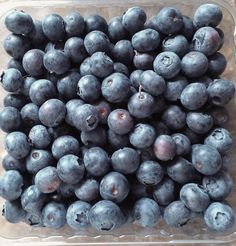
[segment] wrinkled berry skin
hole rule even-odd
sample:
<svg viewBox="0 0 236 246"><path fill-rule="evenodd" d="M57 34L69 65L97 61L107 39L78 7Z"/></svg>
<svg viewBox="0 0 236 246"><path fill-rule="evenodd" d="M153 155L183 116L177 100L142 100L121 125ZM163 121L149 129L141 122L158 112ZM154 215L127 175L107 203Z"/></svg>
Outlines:
<svg viewBox="0 0 236 246"><path fill-rule="evenodd" d="M222 165L222 159L219 153L216 148L208 145L198 144L192 146L192 154L191 158L193 166L195 167L197 171L205 175L212 175L218 172L220 169Z"/></svg>
<svg viewBox="0 0 236 246"><path fill-rule="evenodd" d="M202 27L196 31L193 37L192 46L193 50L201 52L207 56L213 55L218 49L220 45L221 39L220 41L220 37L218 33L214 28L208 26L206 27Z"/></svg>
<svg viewBox="0 0 236 246"><path fill-rule="evenodd" d="M214 202L208 207L204 214L204 220L207 225L211 230L215 231L222 232L226 231L233 226L235 220L234 213L232 209L229 205L222 203L218 202Z"/></svg>
<svg viewBox="0 0 236 246"><path fill-rule="evenodd" d="M76 109L72 118L73 125L79 130L84 131L89 131L94 130L97 126L99 121L98 116L97 110L96 110L95 106L93 106L89 104L84 104L82 105L81 105Z"/></svg>

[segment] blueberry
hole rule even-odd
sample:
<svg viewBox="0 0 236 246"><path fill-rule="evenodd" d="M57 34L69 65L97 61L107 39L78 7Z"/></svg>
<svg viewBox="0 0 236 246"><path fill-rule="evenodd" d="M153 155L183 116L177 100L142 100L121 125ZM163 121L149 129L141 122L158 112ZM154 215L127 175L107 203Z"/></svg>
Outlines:
<svg viewBox="0 0 236 246"><path fill-rule="evenodd" d="M22 107L22 108L20 112L21 114L22 121L25 126L27 126L31 127L35 125L40 124L39 115L39 107L33 103L29 103Z"/></svg>
<svg viewBox="0 0 236 246"><path fill-rule="evenodd" d="M192 180L192 182L197 180L199 176L192 164L187 160L181 157L178 157L173 160L170 163L167 167L167 172L169 177L173 180L181 184L185 184L191 182Z"/></svg>
<svg viewBox="0 0 236 246"><path fill-rule="evenodd" d="M124 39L126 39L128 35L127 31L124 27L122 23L122 17L118 16L111 18L108 24L108 35L110 39L114 41L118 41Z"/></svg>
<svg viewBox="0 0 236 246"><path fill-rule="evenodd" d="M166 161L171 160L174 158L176 151L176 147L175 142L171 136L167 135L161 135L156 138L156 139L153 146L154 147L154 151L155 155L159 160Z"/></svg>
<svg viewBox="0 0 236 246"><path fill-rule="evenodd" d="M153 200L149 198L141 198L135 202L133 209L133 215L135 222L139 225L143 227L153 227L157 222L160 219L161 215L160 209L157 203Z"/></svg>
<svg viewBox="0 0 236 246"><path fill-rule="evenodd" d="M231 177L228 173L224 171L221 171L212 176L204 176L203 179L202 183L210 198L216 201L224 200L231 192L233 187L233 182Z"/></svg>
<svg viewBox="0 0 236 246"><path fill-rule="evenodd" d="M166 88L164 94L165 99L169 100L167 101L171 101L175 102L178 101L183 90L188 84L188 83L187 79L183 76L180 75L175 77L170 80L166 81Z"/></svg>
<svg viewBox="0 0 236 246"><path fill-rule="evenodd" d="M9 68L2 73L1 77L1 81L3 89L9 92L14 92L18 90L22 85L23 81L23 78L19 70L18 70L14 68Z"/></svg>
<svg viewBox="0 0 236 246"><path fill-rule="evenodd" d="M74 229L79 229L89 227L90 224L89 219L89 213L91 206L89 203L82 201L76 201L69 206L66 214L66 218L68 225Z"/></svg>
<svg viewBox="0 0 236 246"><path fill-rule="evenodd" d="M98 51L103 52L108 52L109 50L109 45L110 41L107 35L104 33L100 31L97 30L95 31L90 32L85 36L84 41L84 45L87 52L91 55Z"/></svg>
<svg viewBox="0 0 236 246"><path fill-rule="evenodd" d="M144 24L146 20L146 14L143 9L137 6L130 8L123 14L122 19L122 23L125 29L131 34L133 34L142 29Z"/></svg>
<svg viewBox="0 0 236 246"><path fill-rule="evenodd" d="M33 44L35 48L36 47L43 45L47 42L47 39L45 35L44 34L42 27L42 22L38 20L34 20L33 23L33 27L29 34L28 35L32 44Z"/></svg>
<svg viewBox="0 0 236 246"><path fill-rule="evenodd" d="M77 97L77 95L76 91L78 82L81 77L79 73L75 71L69 71L65 76L65 77L60 78L57 82L57 87L58 91L63 97L68 99L72 99Z"/></svg>
<svg viewBox="0 0 236 246"><path fill-rule="evenodd" d="M19 172L15 170L10 170L3 173L3 176L1 176L0 183L0 196L1 196L5 199L11 201L15 200L21 196L23 183L23 178Z"/></svg>
<svg viewBox="0 0 236 246"><path fill-rule="evenodd" d="M118 134L126 134L132 130L134 122L128 111L123 109L116 109L110 113L108 117L108 125L111 130Z"/></svg>
<svg viewBox="0 0 236 246"><path fill-rule="evenodd" d="M85 22L83 17L79 12L75 11L72 11L68 14L67 14L64 20L65 24L65 30L68 37L81 37L83 34L85 27Z"/></svg>
<svg viewBox="0 0 236 246"><path fill-rule="evenodd" d="M127 97L130 91L130 81L128 78L128 77L121 73L114 73L107 77L103 80L101 90L102 90L102 94L105 98L107 100L110 102L116 103L124 101Z"/></svg>
<svg viewBox="0 0 236 246"><path fill-rule="evenodd" d="M75 184L77 183L83 178L84 174L84 166L77 156L70 154L66 155L64 155L64 156L60 158L57 164L57 169L58 175L62 181L66 182L64 183Z"/></svg>
<svg viewBox="0 0 236 246"><path fill-rule="evenodd" d="M9 34L5 39L3 45L6 52L12 57L16 59L20 59L23 58L24 54L29 50L31 46L30 42L28 38L24 36L15 34Z"/></svg>
<svg viewBox="0 0 236 246"><path fill-rule="evenodd" d="M153 63L153 67L155 72L166 79L170 79L176 76L179 72L181 68L181 63L180 59L174 52L166 51L167 52L163 52L157 55Z"/></svg>
<svg viewBox="0 0 236 246"><path fill-rule="evenodd" d="M97 100L101 95L101 84L97 78L95 76L91 75L86 75L79 79L79 80L77 88L77 93L84 101L88 102Z"/></svg>
<svg viewBox="0 0 236 246"><path fill-rule="evenodd" d="M133 130L130 134L129 139L131 144L135 147L140 149L144 149L150 147L153 143L156 137L156 132L153 126L146 124L140 123L136 125L135 126Z"/></svg>
<svg viewBox="0 0 236 246"><path fill-rule="evenodd" d="M47 126L48 127L55 127L61 124L65 118L66 112L66 108L63 102L57 99L50 99L43 103L39 109L39 118L43 125Z"/></svg>
<svg viewBox="0 0 236 246"><path fill-rule="evenodd" d="M19 159L15 159L15 158L7 154L7 155L4 156L2 160L2 166L6 171L11 170L16 170L20 172L24 172L25 170L25 164L24 160Z"/></svg>
<svg viewBox="0 0 236 246"><path fill-rule="evenodd" d="M219 153L215 147L209 145L197 144L192 146L192 153L191 158L193 166L195 167L197 171L205 175L212 175L218 172L220 169L222 165L222 159Z"/></svg>
<svg viewBox="0 0 236 246"><path fill-rule="evenodd" d="M195 78L192 78L190 82L193 83L203 83L206 87L210 86L208 85L213 81L212 78L209 77L205 75Z"/></svg>
<svg viewBox="0 0 236 246"><path fill-rule="evenodd" d="M121 173L126 174L134 173L137 169L139 167L140 161L140 157L138 152L134 149L127 147L115 151L112 155L111 160L112 166L114 170Z"/></svg>
<svg viewBox="0 0 236 246"><path fill-rule="evenodd" d="M185 126L186 118L186 114L182 109L182 108L176 105L170 105L163 113L162 118L163 122L167 125L166 126L173 130L177 130L181 129Z"/></svg>
<svg viewBox="0 0 236 246"><path fill-rule="evenodd" d="M218 50L219 50L223 47L225 39L224 34L224 32L219 28L215 28L215 29L218 33L220 37L220 44Z"/></svg>
<svg viewBox="0 0 236 246"><path fill-rule="evenodd" d="M148 29L149 28L153 29L157 31L159 31L158 27L158 23L157 16L155 15L153 16L152 16L148 19L147 20L144 24L144 29ZM159 34L162 39L162 35L164 34L160 33Z"/></svg>
<svg viewBox="0 0 236 246"><path fill-rule="evenodd" d="M107 133L105 129L99 126L98 127L91 131L87 132L82 131L80 136L82 143L86 146L91 147L100 146L104 146L106 143L107 137Z"/></svg>
<svg viewBox="0 0 236 246"><path fill-rule="evenodd" d="M64 226L66 222L66 209L63 203L49 202L51 203L46 204L43 209L42 212L42 218L44 226L51 228L55 228L56 229L60 228Z"/></svg>
<svg viewBox="0 0 236 246"><path fill-rule="evenodd" d="M21 196L21 204L23 209L28 212L33 212L36 210L40 210L44 204L46 199L46 195L40 192L36 186L35 185L31 185L25 189Z"/></svg>
<svg viewBox="0 0 236 246"><path fill-rule="evenodd" d="M189 153L191 149L191 144L190 140L186 135L179 133L174 133L176 134L172 134L171 136L175 142L176 148L176 155L181 155L179 156L185 155Z"/></svg>
<svg viewBox="0 0 236 246"><path fill-rule="evenodd" d="M35 76L35 77L44 75L45 74L45 70L43 62L43 60L45 53L41 50L37 49L34 49L27 51L23 57L22 63L25 71L31 76Z"/></svg>
<svg viewBox="0 0 236 246"><path fill-rule="evenodd" d="M91 69L91 61L90 57L88 57L84 59L80 66L80 72L81 76L92 74Z"/></svg>
<svg viewBox="0 0 236 246"><path fill-rule="evenodd" d="M93 205L89 212L89 220L92 227L99 231L109 231L120 227L123 223L125 219L124 215L120 208L119 209L118 205L111 201L107 200L102 200Z"/></svg>
<svg viewBox="0 0 236 246"><path fill-rule="evenodd" d="M153 191L153 197L156 202L160 205L165 206L169 205L170 203L174 201L176 195L175 190L175 185L172 179L165 177L160 183L156 185Z"/></svg>
<svg viewBox="0 0 236 246"><path fill-rule="evenodd" d="M136 51L135 50L135 54L133 58L133 63L136 69L147 70L152 69L153 65L153 60L154 62L155 58L154 54L150 53L140 53Z"/></svg>
<svg viewBox="0 0 236 246"><path fill-rule="evenodd" d="M44 79L39 79L32 83L31 87L30 85L29 94L30 98L33 103L39 106L49 99L54 98L56 95L56 90L55 86L50 80Z"/></svg>
<svg viewBox="0 0 236 246"><path fill-rule="evenodd" d="M5 137L4 142L5 148L9 155L10 155L16 159L21 159L27 156L30 150L30 146L28 142L27 137L24 133L15 131L10 133Z"/></svg>
<svg viewBox="0 0 236 246"><path fill-rule="evenodd" d="M26 158L25 162L27 171L28 171L33 174L36 174L39 170L55 163L55 162L52 155L48 150L36 149L32 149L28 156Z"/></svg>
<svg viewBox="0 0 236 246"><path fill-rule="evenodd" d="M60 125L56 127L52 127L48 128L49 133L52 139L53 140L57 139L59 137L66 135L74 135L74 129L72 127L65 123L64 123L60 124Z"/></svg>
<svg viewBox="0 0 236 246"><path fill-rule="evenodd" d="M87 179L78 184L75 189L75 193L76 197L82 201L86 202L90 202L96 200L99 196L99 184L96 180L91 178L92 179Z"/></svg>
<svg viewBox="0 0 236 246"><path fill-rule="evenodd" d="M179 57L183 57L189 50L189 46L188 41L183 35L173 35L175 36L171 36L164 39L162 43L162 51L170 51L176 53Z"/></svg>
<svg viewBox="0 0 236 246"><path fill-rule="evenodd" d="M136 178L137 176L138 181L145 185L155 185L161 182L162 178L163 178L164 174L163 170L159 163L158 163L154 161L145 161L141 163L136 173Z"/></svg>
<svg viewBox="0 0 236 246"><path fill-rule="evenodd" d="M24 34L26 35L32 30L33 26L33 21L31 16L23 11L14 10L7 14L7 15L5 19L5 24L8 30L16 34Z"/></svg>
<svg viewBox="0 0 236 246"><path fill-rule="evenodd" d="M140 79L141 75L143 72L142 70L136 69L138 70L134 70L130 75L130 80L131 84L134 88L138 89L140 84Z"/></svg>
<svg viewBox="0 0 236 246"><path fill-rule="evenodd" d="M182 105L189 110L196 110L200 108L205 105L206 101L207 103L208 95L207 90L205 85L201 83L192 83L188 85L187 85L182 92L180 98Z"/></svg>
<svg viewBox="0 0 236 246"><path fill-rule="evenodd" d="M55 50L59 50L63 51L64 47L64 43L60 41L55 41L57 42L48 42L46 45L44 50L45 52L46 53L50 51L53 51L55 48Z"/></svg>
<svg viewBox="0 0 236 246"><path fill-rule="evenodd" d="M8 61L7 66L7 68L14 68L18 70L19 70L22 75L25 75L26 73L23 67L21 60L17 60L17 59L12 58Z"/></svg>
<svg viewBox="0 0 236 246"><path fill-rule="evenodd" d="M192 44L192 46L193 50L201 52L207 56L213 55L218 49L220 45L221 39L220 41L220 37L218 33L214 28L208 26L206 27L202 27L196 31L193 37Z"/></svg>
<svg viewBox="0 0 236 246"><path fill-rule="evenodd" d="M134 34L131 41L134 48L136 50L139 52L147 52L152 51L157 49L160 43L160 38L159 34L156 30L148 28L149 29L145 29Z"/></svg>
<svg viewBox="0 0 236 246"><path fill-rule="evenodd" d="M126 177L122 174L117 172L110 172L103 177L100 183L100 185L99 189L101 197L104 199L110 200L114 202L119 203L123 201L127 196L130 190L130 186L128 181Z"/></svg>
<svg viewBox="0 0 236 246"><path fill-rule="evenodd" d="M70 198L74 197L74 184L70 184L66 183L62 182L64 183L61 183L59 188L58 189L57 193L64 198Z"/></svg>
<svg viewBox="0 0 236 246"><path fill-rule="evenodd" d="M190 211L184 204L182 201L178 200L171 203L165 208L164 213L164 219L167 224L172 227L181 227L185 225L190 219L191 212Z"/></svg>
<svg viewBox="0 0 236 246"><path fill-rule="evenodd" d="M127 66L122 63L118 62L115 62L114 65L114 72L121 73L127 76L129 76L129 70Z"/></svg>
<svg viewBox="0 0 236 246"><path fill-rule="evenodd" d="M52 150L52 156L53 154L54 158L59 159L65 155L71 154L76 155L80 154L79 153L79 149L80 149L79 143L77 139L69 135L65 135L60 137L59 137L53 142L51 152Z"/></svg>
<svg viewBox="0 0 236 246"><path fill-rule="evenodd" d="M210 114L195 112L189 112L188 114L187 112L186 122L188 127L193 131L199 134L203 134L209 132L213 125L213 119Z"/></svg>
<svg viewBox="0 0 236 246"><path fill-rule="evenodd" d="M27 77L29 76L25 77L24 77L22 86L21 87L19 90L20 93L27 98L29 98L29 93L31 85L36 81L36 78L32 77Z"/></svg>
<svg viewBox="0 0 236 246"><path fill-rule="evenodd" d="M157 136L162 135L169 135L170 133L170 129L161 121L154 120L151 122L156 131L156 134Z"/></svg>
<svg viewBox="0 0 236 246"><path fill-rule="evenodd" d="M201 76L207 71L208 67L208 61L206 56L202 53L198 51L191 51L188 53L182 58L181 65L183 73L190 78L195 78Z"/></svg>
<svg viewBox="0 0 236 246"><path fill-rule="evenodd" d="M73 125L79 130L84 131L90 131L94 130L97 126L99 121L98 116L97 110L96 110L95 106L93 106L89 104L84 104L78 107L77 107L72 118Z"/></svg>
<svg viewBox="0 0 236 246"><path fill-rule="evenodd" d="M84 43L83 39L82 39L78 37L70 37L66 42L64 46L64 51L68 58L69 57L71 61L72 62L77 64L81 64L82 61L87 57L87 53L85 47L84 48Z"/></svg>
<svg viewBox="0 0 236 246"><path fill-rule="evenodd" d="M49 50L44 56L43 62L45 67L48 71L52 73L53 72L59 75L63 74L69 70L70 66L70 62L69 58L66 54L66 53L60 50L52 49L53 50Z"/></svg>
<svg viewBox="0 0 236 246"><path fill-rule="evenodd" d="M11 132L19 129L21 125L21 117L20 113L18 109L13 107L4 107L0 113L0 128L5 132Z"/></svg>
<svg viewBox="0 0 236 246"><path fill-rule="evenodd" d="M204 4L199 6L195 12L194 15L194 23L196 27L212 26L214 27L218 25L221 21L223 17L223 14L219 6L218 5L207 3L209 4Z"/></svg>
<svg viewBox="0 0 236 246"><path fill-rule="evenodd" d="M167 107L167 103L163 95L158 96L154 97L154 103L153 110L153 114L161 114L166 108Z"/></svg>
<svg viewBox="0 0 236 246"><path fill-rule="evenodd" d="M58 175L57 170L55 167L51 166L48 166L44 168L40 170L39 170L35 176L35 184L39 191L43 193L51 193L57 190L59 187L61 183L61 181Z"/></svg>
<svg viewBox="0 0 236 246"><path fill-rule="evenodd" d="M95 52L90 58L90 70L92 74L100 78L104 78L111 74L113 71L113 62L109 56L108 56L103 52Z"/></svg>
<svg viewBox="0 0 236 246"><path fill-rule="evenodd" d="M221 79L216 79L209 85L207 90L209 95L210 102L215 105L219 106L223 106L229 102L232 98L234 95L235 91L235 87L233 83L229 80Z"/></svg>
<svg viewBox="0 0 236 246"><path fill-rule="evenodd" d="M66 123L72 126L73 126L73 120L72 122L74 114L74 113L77 107L78 107L85 103L82 100L78 99L71 99L73 100L69 100L66 104L66 107L67 111L65 119Z"/></svg>
<svg viewBox="0 0 236 246"><path fill-rule="evenodd" d="M229 131L223 128L216 128L205 138L204 143L205 144L210 145L214 147L218 150L220 154L224 154L232 148L233 140L231 135Z"/></svg>
<svg viewBox="0 0 236 246"><path fill-rule="evenodd" d="M152 198L153 187L152 186L148 186L144 185L137 180L136 179L132 179L134 180L131 180L131 197L136 198L134 199L144 198L142 197L147 197Z"/></svg>
<svg viewBox="0 0 236 246"><path fill-rule="evenodd" d="M161 9L157 15L157 24L159 31L166 35L178 33L176 32L180 31L183 26L183 17L179 10L175 8L171 7L165 7Z"/></svg>
<svg viewBox="0 0 236 246"><path fill-rule="evenodd" d="M107 28L108 28L106 20L101 16L99 15L93 14L95 15L90 15L85 19L85 23L86 33L90 33L89 32L97 30L105 33L107 32Z"/></svg>
<svg viewBox="0 0 236 246"><path fill-rule="evenodd" d="M208 74L213 76L217 76L223 73L227 65L227 63L226 59L224 55L218 52L209 57L209 64L207 72Z"/></svg>
<svg viewBox="0 0 236 246"><path fill-rule="evenodd" d="M110 129L109 128L107 134L108 142L111 146L112 148L116 150L121 148L126 147L130 145L129 139L129 135L121 135L116 133Z"/></svg>
<svg viewBox="0 0 236 246"><path fill-rule="evenodd" d="M115 45L113 49L113 55L116 61L129 65L133 60L134 56L134 50L130 41L128 40L119 40Z"/></svg>
<svg viewBox="0 0 236 246"><path fill-rule="evenodd" d="M29 212L26 214L25 223L31 226L32 227L42 227L43 225L42 219L42 215L41 211L37 210L33 212L30 212L29 214Z"/></svg>
<svg viewBox="0 0 236 246"><path fill-rule="evenodd" d="M206 224L211 230L221 232L226 231L233 226L235 220L234 213L232 209L229 205L223 203L217 202L213 202L215 203L211 203L210 205L207 209L204 214L204 220Z"/></svg>
<svg viewBox="0 0 236 246"><path fill-rule="evenodd" d="M191 18L187 16L183 16L183 26L180 32L185 36L185 39L186 37L188 41L191 41L193 36L195 32L195 27Z"/></svg>
<svg viewBox="0 0 236 246"><path fill-rule="evenodd" d="M63 18L60 15L56 14L48 14L43 20L42 25L43 31L45 35L49 40L54 41L60 41L64 39L65 35L65 26Z"/></svg>
<svg viewBox="0 0 236 246"><path fill-rule="evenodd" d="M165 84L165 80L160 76L153 71L152 70L149 70L142 72L139 77L139 81L138 81L144 90L154 96L157 96L161 94L165 91L166 86ZM135 71L139 71L141 70L137 70Z"/></svg>
<svg viewBox="0 0 236 246"><path fill-rule="evenodd" d="M83 160L87 172L93 176L102 176L109 171L110 167L110 159L108 156L108 155L102 148L98 147L94 147L85 152Z"/></svg>
<svg viewBox="0 0 236 246"><path fill-rule="evenodd" d="M128 109L131 115L135 117L140 119L148 117L152 114L152 112L154 104L154 98L149 94L145 92L141 92L133 95L129 100L128 105Z"/></svg>
<svg viewBox="0 0 236 246"><path fill-rule="evenodd" d="M25 217L26 217L26 213L22 208L20 203L19 200L14 200L16 201L5 201L4 205L3 206L2 214L8 222L13 223L20 223L18 222L24 221Z"/></svg>

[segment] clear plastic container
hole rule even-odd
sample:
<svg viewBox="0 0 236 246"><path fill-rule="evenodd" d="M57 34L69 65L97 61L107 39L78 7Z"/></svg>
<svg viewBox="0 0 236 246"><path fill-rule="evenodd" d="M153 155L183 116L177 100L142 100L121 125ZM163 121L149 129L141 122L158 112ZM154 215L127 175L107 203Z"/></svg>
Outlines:
<svg viewBox="0 0 236 246"><path fill-rule="evenodd" d="M224 245L236 245L236 226L229 232L225 234L216 234L209 231L203 223L201 218L196 217L189 223L181 229L175 229L167 227L163 221L160 221L156 227L151 229L144 229L134 225L128 225L114 231L104 234L102 234L92 229L75 231L68 227L58 230L54 230L43 228L33 228L23 223L15 224L9 224L1 215L0 220L0 245L16 244L29 245L97 245L101 244L106 245L167 245L191 245L195 244L208 246L217 244ZM148 17L152 16L161 8L165 6L174 6L180 9L183 14L192 16L196 8L201 4L207 2L203 0L190 0L186 1L176 0L95 0L66 0L62 1L58 0L42 1L6 1L2 0L0 3L0 17L1 43L8 32L4 26L4 19L7 12L13 9L23 10L32 15L34 19L41 19L49 13L57 13L64 16L71 10L77 10L85 16L91 14L98 13L108 19L114 16L121 15L128 8L134 6L139 6L145 9ZM228 63L227 68L223 76L236 82L235 51L235 35L236 11L232 2L221 0L215 1L208 1L216 3L221 6L224 16L223 20L219 27L225 32L225 44L221 51L226 56ZM231 119L228 125L229 130L231 131L236 141L236 119L234 118L236 114L236 96L228 106ZM236 183L236 152L234 147L231 154L231 173ZM9 58L1 44L0 51L1 56L0 63L0 69L4 69ZM236 186L235 186L228 200L236 211ZM1 161L4 155L3 138L3 134L1 131L0 152ZM4 93L1 89L1 100L3 97ZM1 208L4 200L0 199ZM2 99L0 105L2 108Z"/></svg>

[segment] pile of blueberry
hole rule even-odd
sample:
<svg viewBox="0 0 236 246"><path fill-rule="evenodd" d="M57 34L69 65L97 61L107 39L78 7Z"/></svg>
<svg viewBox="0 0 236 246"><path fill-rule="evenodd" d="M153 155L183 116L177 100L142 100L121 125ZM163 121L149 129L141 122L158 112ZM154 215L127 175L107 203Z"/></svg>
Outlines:
<svg viewBox="0 0 236 246"><path fill-rule="evenodd" d="M204 4L197 9L192 19L181 14L178 9L171 7L162 8L158 14L147 20L146 14L141 7L131 7L122 16L114 17L107 23L105 19L99 15L91 15L84 19L78 12L72 12L63 19L60 15L50 14L41 21L33 21L30 15L22 11L13 11L6 16L5 24L10 33L4 41L4 48L12 58L8 63L8 67L1 76L2 87L9 93L4 98L4 107L0 114L0 127L7 134L4 140L7 155L3 158L2 165L5 171L0 180L0 195L6 200L3 210L3 215L11 224L23 221L33 226L43 226L53 228L61 228L66 224L77 230L91 226L99 231L109 231L128 223L134 222L143 227L154 227L162 215L168 226L179 227L184 226L195 213L202 214L206 225L211 229L217 231L225 231L234 225L234 212L225 200L232 190L233 183L228 171L229 157L228 153L232 145L232 136L224 127L228 120L228 114L224 106L234 97L235 89L233 83L227 79L219 77L226 68L226 60L223 54L219 53L224 41L224 35L221 29L217 28L222 19L222 12L218 5Z"/></svg>

